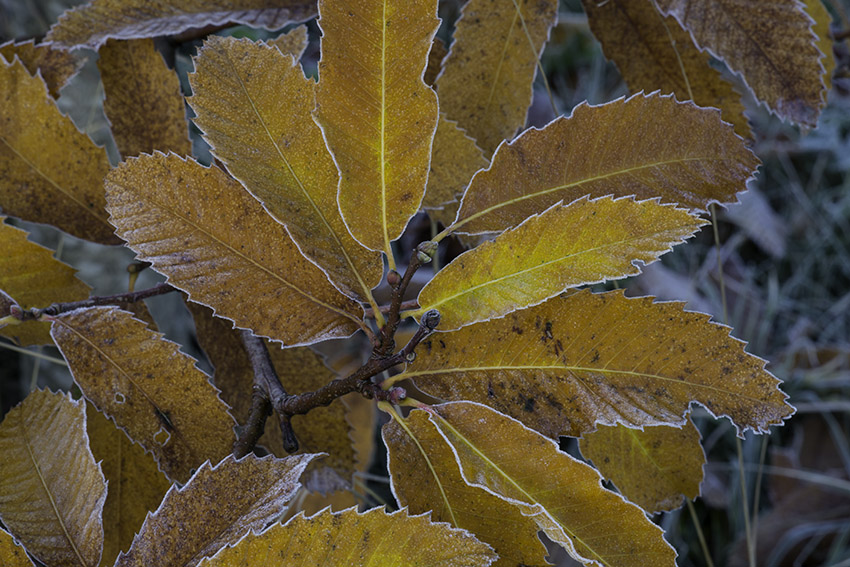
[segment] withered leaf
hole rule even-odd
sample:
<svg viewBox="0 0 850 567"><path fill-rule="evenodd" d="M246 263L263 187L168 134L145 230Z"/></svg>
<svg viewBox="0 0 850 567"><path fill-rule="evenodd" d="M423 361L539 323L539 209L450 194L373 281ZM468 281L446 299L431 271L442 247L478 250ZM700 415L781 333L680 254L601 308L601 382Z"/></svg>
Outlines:
<svg viewBox="0 0 850 567"><path fill-rule="evenodd" d="M448 52L445 42L438 37L435 37L429 53L428 62L423 79L427 85L434 87L434 83L442 68L442 63Z"/></svg>
<svg viewBox="0 0 850 567"><path fill-rule="evenodd" d="M108 175L106 182L111 220L142 260L151 261L156 270L168 276L169 283L187 292L191 300L213 307L218 316L230 319L239 327L253 329L256 333L290 345L305 344L329 338L349 336L358 329L362 310L359 304L339 293L321 270L302 255L287 233L240 184L215 167L207 168L190 159L158 153L126 161Z"/></svg>
<svg viewBox="0 0 850 567"><path fill-rule="evenodd" d="M233 546L222 549L218 554L202 563L202 567L241 567L252 564L256 557L274 556L276 564L292 567L311 567L317 565L344 565L352 567L365 567L375 565L390 565L397 567L487 567L496 558L490 548L463 531L429 521L427 515L410 516L405 509L389 514L379 507L363 513L351 509L338 513L323 512L309 518L299 514L284 525L276 524L259 534L249 534Z"/></svg>
<svg viewBox="0 0 850 567"><path fill-rule="evenodd" d="M661 15L652 0L612 0L602 3L592 0L582 0L591 30L602 45L605 56L615 62L631 91L673 93L678 100L692 100L699 106L720 108L723 119L734 125L736 133L746 139L752 138L740 96L711 64L709 55L698 49L690 35L673 17Z"/></svg>
<svg viewBox="0 0 850 567"><path fill-rule="evenodd" d="M66 11L48 32L46 40L66 49L81 47L96 49L108 39L135 39L177 34L188 29L227 24L241 24L273 30L281 28L292 22L305 21L317 15L315 0L91 0L86 4Z"/></svg>
<svg viewBox="0 0 850 567"><path fill-rule="evenodd" d="M0 53L10 64L17 55L32 76L39 72L47 85L50 95L54 98L59 98L59 91L79 70L83 63L83 60L63 50L55 49L48 44L35 44L33 40L17 42L10 41L0 46Z"/></svg>
<svg viewBox="0 0 850 567"><path fill-rule="evenodd" d="M217 462L231 451L235 439L233 432L234 421L205 374L194 366L194 360L178 350L178 346L148 328L129 313L116 308L95 307L76 310L54 317L51 333L66 360L77 383L85 396L146 450L152 453L161 470L172 479L182 483L187 481L192 471L208 459Z"/></svg>
<svg viewBox="0 0 850 567"><path fill-rule="evenodd" d="M17 543L11 534L0 528L0 564L4 567L34 567L34 565L27 555L23 547Z"/></svg>
<svg viewBox="0 0 850 567"><path fill-rule="evenodd" d="M33 392L20 404L7 413L0 428L0 519L34 557L45 564L53 566L98 567L103 545L103 529L101 517L107 490L103 475L89 448L83 404L67 395L38 390Z"/></svg>
<svg viewBox="0 0 850 567"><path fill-rule="evenodd" d="M422 204L423 209L438 209L458 200L475 172L486 167L488 163L482 151L470 137L453 121L447 119L441 114L434 139L427 188Z"/></svg>
<svg viewBox="0 0 850 567"><path fill-rule="evenodd" d="M691 35L700 48L709 51L727 64L731 70L741 74L755 96L781 117L790 121L813 127L824 103L823 67L819 63L820 55L812 28L812 23L798 0L777 0L770 2L736 2L709 0L654 0L664 14L674 16Z"/></svg>
<svg viewBox="0 0 850 567"><path fill-rule="evenodd" d="M824 68L824 74L823 76L826 88L824 92L824 98L826 98L832 86L832 76L836 66L836 62L833 49L834 43L831 33L830 26L832 19L822 0L805 0L806 13L814 20L813 30L818 39L816 43L818 49L823 55L821 62Z"/></svg>
<svg viewBox="0 0 850 567"><path fill-rule="evenodd" d="M729 328L712 322L706 314L683 311L682 303L653 303L652 298L626 298L620 291L596 294L584 291L551 299L540 305L493 320L427 339L417 350L419 356L403 373L428 393L447 400L469 400L486 404L521 421L551 438L560 435L578 436L595 429L595 423L632 425L681 424L691 401L699 402L717 416L728 416L740 432L748 428L760 434L790 416L794 411L778 387L779 381L764 369L765 361L743 351L743 343L729 336Z"/></svg>
<svg viewBox="0 0 850 567"><path fill-rule="evenodd" d="M515 228L506 231L495 239L462 254L441 270L420 292L418 316L433 308L441 312L440 330L452 330L474 322L502 316L514 310L537 304L571 287L639 274L638 262L649 264L697 231L705 222L683 210L651 200L637 202L631 198L613 199L607 197L594 200L580 199L566 206L557 204L539 215L532 216Z"/></svg>
<svg viewBox="0 0 850 567"><path fill-rule="evenodd" d="M34 222L50 224L78 237L106 244L120 243L107 219L102 180L110 168L105 150L95 145L88 136L80 132L69 118L61 114L40 77L31 75L18 59L8 64L0 57L0 201L6 214Z"/></svg>
<svg viewBox="0 0 850 567"><path fill-rule="evenodd" d="M699 495L706 458L700 442L700 433L689 418L682 427L658 426L646 427L642 430L634 429L622 425L612 426L601 426L597 431L585 434L580 441L581 451L605 477L616 485L621 494L650 513L673 510L682 506L685 498L694 499Z"/></svg>
<svg viewBox="0 0 850 567"><path fill-rule="evenodd" d="M470 0L463 6L461 18L457 21L449 53L444 60L442 74L435 79L441 110L454 120L474 138L489 157L503 139L511 139L517 131L525 125L527 112L532 100L532 87L538 61L551 29L557 19L558 0Z"/></svg>
<svg viewBox="0 0 850 567"><path fill-rule="evenodd" d="M128 553L119 556L114 567L147 566L191 567L198 564L202 559L213 555L228 544L234 543L251 530L260 530L278 517L298 489L298 480L305 468L318 455L308 454L278 459L270 456L260 459L251 454L237 461L232 455L214 466L204 463L185 486L179 489L175 486L170 489L157 511L148 516Z"/></svg>
<svg viewBox="0 0 850 567"><path fill-rule="evenodd" d="M457 402L434 406L427 416L453 448L464 480L472 486L483 488L517 506L524 515L532 518L550 539L564 548L572 557L586 565L603 565L612 567L675 566L676 551L662 538L663 531L648 519L641 509L602 487L599 472L559 450L557 443L524 426L520 422L480 404L468 402Z"/></svg>
<svg viewBox="0 0 850 567"><path fill-rule="evenodd" d="M155 47L152 39L129 40L109 40L99 51L98 64L105 94L104 111L112 126L112 133L122 157L129 157L160 150L164 152L172 151L180 155L191 155L192 145L189 138L184 103L177 74L169 69Z"/></svg>
<svg viewBox="0 0 850 567"><path fill-rule="evenodd" d="M711 202L727 203L736 201L736 194L743 191L760 162L735 134L729 125L723 123L717 110L697 108L693 103L680 103L670 96L637 94L628 99L619 99L600 106L578 105L569 118L558 118L541 130L529 129L511 143L500 147L489 168L476 174L464 196L455 226L455 231L473 234L502 231L562 200L566 203L583 196L634 195L639 199L660 197L662 201L697 211L706 210Z"/></svg>
<svg viewBox="0 0 850 567"><path fill-rule="evenodd" d="M355 238L369 249L385 251L393 264L390 242L399 237L410 219L418 210L425 190L432 142L438 119L437 95L422 81L432 40L439 25L436 1L384 0L359 0L335 1L319 0L320 24L323 33L317 97L317 117L341 173L338 200L342 215Z"/></svg>
<svg viewBox="0 0 850 567"><path fill-rule="evenodd" d="M315 106L315 82L305 77L300 66L294 65L291 57L268 45L243 39L211 37L195 60L196 72L189 77L195 94L189 102L197 114L195 121L212 147L212 151L260 202L270 214L283 224L303 254L314 261L345 294L358 299L370 298L370 289L379 283L383 270L380 254L365 249L351 236L341 216L337 202L339 174L318 127L311 116Z"/></svg>
<svg viewBox="0 0 850 567"><path fill-rule="evenodd" d="M1 222L6 218L0 215L0 288L22 308L26 310L33 307L44 308L56 302L65 302L81 300L87 298L91 288L76 277L76 270L53 257L53 251L29 241L26 232ZM7 327L0 330L0 334L13 339L20 344L27 346L32 345L51 344L49 323L29 321L22 324ZM0 310L0 318L8 314L8 310Z"/></svg>
<svg viewBox="0 0 850 567"><path fill-rule="evenodd" d="M335 491L326 495L320 493L307 491L303 486L291 502L286 512L281 519L281 523L285 523L291 518L303 512L304 516L311 516L324 510L330 507L330 511L337 512L357 506L357 501L353 493L349 490L345 490Z"/></svg>
<svg viewBox="0 0 850 567"><path fill-rule="evenodd" d="M308 34L306 25L301 25L275 38L267 41L269 44L278 48L282 54L292 56L294 62L299 61L308 46Z"/></svg>
<svg viewBox="0 0 850 567"><path fill-rule="evenodd" d="M167 478L159 471L153 458L139 445L134 443L102 413L96 410L90 402L86 406L86 422L91 451L95 459L100 465L108 485L107 497L103 509L104 543L100 566L112 567L120 551L126 552L143 523L147 514L157 508L171 485Z"/></svg>
<svg viewBox="0 0 850 567"><path fill-rule="evenodd" d="M539 528L534 520L522 514L518 508L502 498L478 487L467 484L460 472L457 460L450 446L428 419L426 412L413 411L403 424L394 419L382 428L382 438L387 447L392 492L399 504L406 507L414 514L431 512L431 520L445 522L470 532L483 542L491 545L499 556L494 566L547 566L546 550L537 535Z"/></svg>

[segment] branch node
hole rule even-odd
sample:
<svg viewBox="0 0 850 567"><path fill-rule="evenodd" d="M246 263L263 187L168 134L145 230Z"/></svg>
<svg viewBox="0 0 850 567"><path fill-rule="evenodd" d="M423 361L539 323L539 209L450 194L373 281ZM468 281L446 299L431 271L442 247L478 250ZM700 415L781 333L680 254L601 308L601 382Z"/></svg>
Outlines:
<svg viewBox="0 0 850 567"><path fill-rule="evenodd" d="M431 331L435 330L439 324L441 319L441 315L439 311L435 309L432 309L425 312L421 318L420 325Z"/></svg>

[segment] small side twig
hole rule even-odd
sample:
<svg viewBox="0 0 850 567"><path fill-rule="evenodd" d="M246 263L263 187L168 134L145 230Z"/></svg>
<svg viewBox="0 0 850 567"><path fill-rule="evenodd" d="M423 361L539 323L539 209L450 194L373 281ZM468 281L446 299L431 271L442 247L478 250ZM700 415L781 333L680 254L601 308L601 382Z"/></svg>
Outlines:
<svg viewBox="0 0 850 567"><path fill-rule="evenodd" d="M273 409L270 400L264 391L255 385L253 390L251 410L247 421L245 425L238 428L238 436L233 448L233 455L238 459L250 454L264 431L267 419L272 413Z"/></svg>
<svg viewBox="0 0 850 567"><path fill-rule="evenodd" d="M417 298L401 302L400 307L400 312L417 309L419 306ZM370 307L365 309L365 317L371 319L375 318L374 310ZM383 305L379 307L380 312L385 315L389 313L391 309L391 305Z"/></svg>
<svg viewBox="0 0 850 567"><path fill-rule="evenodd" d="M174 287L166 283L160 283L147 289L107 296L94 296L84 300L64 303L55 303L43 309L33 308L26 311L12 312L20 321L37 320L43 315L54 316L80 308L108 305L116 305L136 302L151 297L177 291Z"/></svg>

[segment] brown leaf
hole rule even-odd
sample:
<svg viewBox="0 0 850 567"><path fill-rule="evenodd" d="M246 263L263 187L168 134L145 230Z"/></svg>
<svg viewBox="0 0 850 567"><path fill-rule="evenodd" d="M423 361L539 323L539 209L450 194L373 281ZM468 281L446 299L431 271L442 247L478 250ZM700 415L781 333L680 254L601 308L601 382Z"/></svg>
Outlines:
<svg viewBox="0 0 850 567"><path fill-rule="evenodd" d="M646 427L642 430L632 429L623 425L600 427L597 431L585 434L580 441L581 452L608 479L616 485L621 494L650 513L677 510L684 502L685 498L694 499L699 495L706 458L700 442L700 433L689 418L682 427L658 426Z"/></svg>
<svg viewBox="0 0 850 567"><path fill-rule="evenodd" d="M440 101L440 110L466 130L478 143L488 158L504 139L510 139L525 125L527 112L532 100L532 87L538 61L551 29L557 19L558 0L470 0L463 6L461 18L457 21L450 50L443 63L442 74L437 77L436 85Z"/></svg>
<svg viewBox="0 0 850 567"><path fill-rule="evenodd" d="M275 520L299 488L298 479L306 467L317 455L301 455L279 459L272 457L258 458L251 454L237 461L231 455L215 466L205 462L183 488L172 487L155 513L147 517L129 552L118 557L115 567L148 566L190 567L196 565L205 557L212 556L226 545L235 542L250 530L259 530Z"/></svg>
<svg viewBox="0 0 850 567"><path fill-rule="evenodd" d="M260 202L270 214L283 224L304 255L313 260L344 293L353 298L365 299L370 297L370 290L379 283L383 270L380 254L366 250L351 236L341 216L337 202L339 174L312 114L315 104L315 82L307 78L292 58L267 45L243 39L212 37L205 44L195 62L196 72L189 77L195 94L189 102L197 114L195 121L212 147L212 151Z"/></svg>
<svg viewBox="0 0 850 567"><path fill-rule="evenodd" d="M778 0L771 2L736 2L708 0L655 0L664 15L672 15L689 31L700 49L707 50L725 62L733 72L740 73L756 97L782 118L814 128L824 101L823 67L819 63L819 51L815 44L816 38L812 30L812 23L797 0Z"/></svg>
<svg viewBox="0 0 850 567"><path fill-rule="evenodd" d="M637 94L628 99L619 99L600 106L578 105L569 118L558 118L541 130L529 129L512 142L499 148L489 168L476 174L464 196L454 230L472 234L502 231L562 200L566 204L587 194L592 197L634 195L639 199L655 198L697 211L706 210L711 202L727 203L736 201L736 194L743 191L760 162L735 134L730 126L721 122L719 111L699 108L692 103L680 103L671 97Z"/></svg>
<svg viewBox="0 0 850 567"><path fill-rule="evenodd" d="M32 76L39 72L47 85L50 95L54 98L59 98L59 91L79 70L83 63L83 60L65 51L55 49L48 44L35 44L33 40L17 42L10 41L0 46L0 53L10 64L17 55Z"/></svg>
<svg viewBox="0 0 850 567"><path fill-rule="evenodd" d="M354 468L356 472L364 473L369 470L375 450L374 430L377 417L376 405L373 401L359 395L350 395L343 398L343 403L346 408L346 421L349 426L349 437L354 453L355 464Z"/></svg>
<svg viewBox="0 0 850 567"><path fill-rule="evenodd" d="M637 263L649 264L697 231L705 222L684 210L652 200L637 202L630 198L615 200L606 197L593 201L583 198L565 206L558 204L500 235L495 239L462 254L442 269L420 292L418 302L422 307L413 315L419 317L428 310L437 309L442 314L439 330L453 330L472 323L502 316L514 310L537 304L571 287L634 275L640 272Z"/></svg>
<svg viewBox="0 0 850 567"><path fill-rule="evenodd" d="M180 155L192 155L192 145L189 139L183 99L177 74L168 68L151 38L127 41L109 40L99 51L98 65L106 97L103 104L105 113L112 126L112 132L121 155L125 157L136 156L158 150L165 152L172 151Z"/></svg>
<svg viewBox="0 0 850 567"><path fill-rule="evenodd" d="M34 567L34 565L27 555L23 547L15 540L11 534L0 528L0 564L4 567Z"/></svg>
<svg viewBox="0 0 850 567"><path fill-rule="evenodd" d="M209 383L206 375L194 366L194 360L178 350L177 345L163 338L127 313L116 308L96 307L77 310L54 317L51 333L66 360L77 383L85 396L146 450L152 453L161 470L172 479L184 483L191 475L191 471L208 459L217 462L231 451L235 439L232 428L235 424L225 405L218 397L218 391Z"/></svg>
<svg viewBox="0 0 850 567"><path fill-rule="evenodd" d="M413 379L425 392L447 400L469 400L486 404L525 423L548 436L568 435L577 437L595 429L595 423L636 425L681 424L692 400L701 404L717 416L728 416L740 431L751 429L759 434L788 418L794 411L778 387L779 381L764 369L765 361L744 352L743 343L729 336L729 328L709 321L708 315L683 311L681 303L653 303L651 298L626 298L620 291L596 294L584 291L552 299L538 306L509 314L505 317L429 338L417 349L418 357L401 376Z"/></svg>
<svg viewBox="0 0 850 567"><path fill-rule="evenodd" d="M333 512L339 512L353 507L357 505L357 501L353 493L349 490L342 490L333 492L326 495L320 493L307 491L303 486L298 493L293 499L279 522L285 523L293 517L301 513L306 516L312 516L328 508Z"/></svg>
<svg viewBox="0 0 850 567"><path fill-rule="evenodd" d="M517 506L524 515L532 518L549 538L569 552L572 557L586 565L603 565L611 567L675 566L676 551L663 539L663 531L648 519L641 509L602 487L599 472L559 450L557 443L525 427L519 422L482 405L469 402L456 402L433 407L428 418L453 448L464 480L472 486L483 488Z"/></svg>
<svg viewBox="0 0 850 567"><path fill-rule="evenodd" d="M110 172L106 181L111 219L141 259L151 261L155 269L168 277L169 283L187 292L191 300L214 308L218 316L230 319L238 326L289 345L306 344L333 337L347 337L358 329L362 310L360 305L338 293L320 269L303 257L286 232L241 185L216 168L205 168L195 161L157 154L132 158Z"/></svg>
<svg viewBox="0 0 850 567"><path fill-rule="evenodd" d="M690 35L674 18L662 16L651 0L612 0L602 3L592 0L582 0L591 30L601 43L606 57L614 61L632 92L660 90L664 94L673 93L678 100L692 100L699 106L720 108L723 119L734 125L736 133L746 139L752 138L741 97L711 64L709 55L698 49Z"/></svg>
<svg viewBox="0 0 850 567"><path fill-rule="evenodd" d="M825 100L829 91L832 87L832 76L836 66L836 62L833 49L834 43L831 33L830 26L832 19L822 0L804 0L806 12L814 21L813 31L817 37L817 48L822 54L821 63L824 68L824 73L823 77L826 88L824 92Z"/></svg>
<svg viewBox="0 0 850 567"><path fill-rule="evenodd" d="M434 87L435 81L437 77L442 69L442 64L445 57L449 52L444 41L438 37L435 37L429 53L428 62L423 79L428 86Z"/></svg>
<svg viewBox="0 0 850 567"><path fill-rule="evenodd" d="M504 499L478 487L467 484L460 472L457 460L450 446L428 419L426 412L414 411L401 424L396 418L382 427L382 438L387 447L392 492L400 506L407 507L412 514L431 512L431 520L445 522L472 533L482 542L490 544L499 556L494 566L544 566L549 564L545 561L546 550L537 535L538 527L534 520L522 514L520 509Z"/></svg>
<svg viewBox="0 0 850 567"><path fill-rule="evenodd" d="M280 35L276 38L267 41L268 43L278 48L283 55L291 55L295 62L299 61L308 46L308 34L306 24L295 28L286 33Z"/></svg>
<svg viewBox="0 0 850 567"><path fill-rule="evenodd" d="M100 465L108 485L107 497L103 508L104 544L100 565L104 567L112 566L120 551L126 552L149 512L156 510L171 485L167 478L159 471L153 458L139 445L134 443L89 402L86 406L86 420L91 450L95 459Z"/></svg>
<svg viewBox="0 0 850 567"><path fill-rule="evenodd" d="M418 210L425 190L432 142L438 119L437 95L422 81L432 40L439 25L436 1L384 0L349 0L342 2L319 0L320 24L323 35L319 75L317 119L341 173L338 201L342 215L353 236L367 248L386 252L394 269L390 242L399 237L410 219Z"/></svg>
<svg viewBox="0 0 850 567"><path fill-rule="evenodd" d="M21 403L7 413L0 428L0 518L4 524L37 560L51 566L97 567L103 546L103 530L101 516L107 489L103 475L88 446L83 405L70 399L68 395L36 390Z"/></svg>
<svg viewBox="0 0 850 567"><path fill-rule="evenodd" d="M59 47L67 49L81 47L96 49L108 39L135 39L177 34L188 29L215 26L241 24L273 30L281 28L292 22L305 21L315 16L316 6L314 0L181 0L177 2L173 0L90 0L87 4L65 11L48 33L46 39Z"/></svg>
<svg viewBox="0 0 850 567"><path fill-rule="evenodd" d="M434 138L427 189L421 207L427 209L442 208L449 203L456 202L467 186L474 173L488 165L482 151L468 135L454 122L446 119L445 115L441 115Z"/></svg>
<svg viewBox="0 0 850 567"><path fill-rule="evenodd" d="M405 509L389 514L379 507L361 514L352 509L333 514L326 511L309 518L299 515L291 519L286 525L276 524L259 534L249 534L234 546L222 549L215 557L207 559L202 563L202 567L241 567L253 564L257 557L274 555L276 564L292 567L310 567L318 565L337 565L351 567L382 565L397 567L487 567L496 558L489 547L479 542L466 532L430 522L427 516L410 516Z"/></svg>
<svg viewBox="0 0 850 567"><path fill-rule="evenodd" d="M103 178L109 169L106 152L78 130L71 120L61 114L41 78L30 75L20 60L8 64L0 57L0 199L5 213L30 221L53 225L75 236L105 244L120 243L107 219L103 189Z"/></svg>
<svg viewBox="0 0 850 567"><path fill-rule="evenodd" d="M65 302L81 300L88 297L91 288L76 277L76 270L54 258L52 251L28 240L26 232L1 222L6 218L0 215L0 288L24 310L32 308L43 308L57 302ZM1 334L25 346L51 344L49 323L29 321L18 325L10 326L0 330ZM9 314L8 307L0 310L0 318Z"/></svg>

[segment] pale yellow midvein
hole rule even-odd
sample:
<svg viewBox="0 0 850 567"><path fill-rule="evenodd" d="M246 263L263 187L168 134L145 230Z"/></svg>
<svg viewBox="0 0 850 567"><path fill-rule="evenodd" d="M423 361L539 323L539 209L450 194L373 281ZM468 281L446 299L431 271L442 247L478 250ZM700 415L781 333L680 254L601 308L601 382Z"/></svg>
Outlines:
<svg viewBox="0 0 850 567"><path fill-rule="evenodd" d="M496 85L498 82L501 71L502 64L506 58L506 55L517 19L519 12L515 12L514 16L504 42L502 52L496 68L495 75L491 84L490 92L487 100L488 106L492 101L495 91Z"/></svg>
<svg viewBox="0 0 850 567"><path fill-rule="evenodd" d="M386 34L387 24L386 20L387 4L387 0L382 1L382 34L381 57L381 114L380 137L381 187L382 225L384 244L389 264L391 270L395 270L395 262L389 238L387 215L387 196L386 169L385 165L386 159L386 87L386 51L387 41ZM375 309L376 313L380 310Z"/></svg>
<svg viewBox="0 0 850 567"><path fill-rule="evenodd" d="M438 414L431 412L431 414L439 419L441 423L465 444L476 455L496 471L508 482L513 486L527 498L526 503L532 503L538 505L544 510L544 514L554 521L557 525L561 527L568 536L580 543L586 548L600 561L605 565L611 565L589 545L548 511L545 505L539 502L528 492L483 453L468 439ZM463 467L458 456L458 463L463 475Z"/></svg>
<svg viewBox="0 0 850 567"><path fill-rule="evenodd" d="M660 466L655 460L641 441L639 437L637 436L636 431L628 427L620 427L619 430L625 430L644 455L655 467L658 471L663 472L665 469Z"/></svg>
<svg viewBox="0 0 850 567"><path fill-rule="evenodd" d="M249 92L238 70L229 57L224 57L230 65L241 86L246 97L272 145L280 156L281 160L307 200L337 244L339 249L364 292L364 296L371 305L376 314L379 310L372 297L370 288L366 285L335 230L330 225L324 214L314 201L271 133L264 119Z"/></svg>
<svg viewBox="0 0 850 567"><path fill-rule="evenodd" d="M86 562L82 557L75 543L68 532L62 517L59 512L51 492L44 478L29 442L24 425L24 417L23 413L25 405L21 409L21 417L19 422L19 426L23 440L33 466L49 500L52 508L66 538L73 550L81 565L86 566Z"/></svg>

